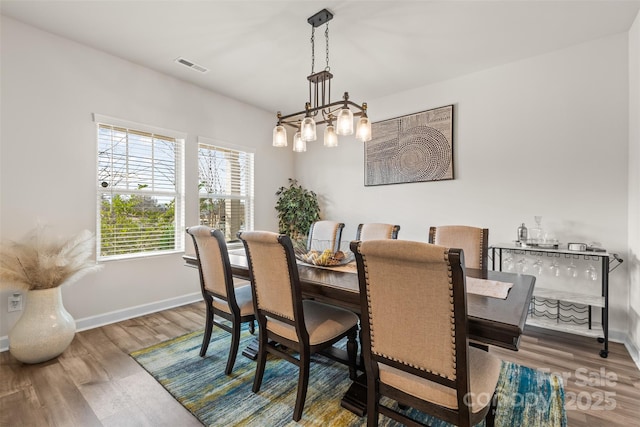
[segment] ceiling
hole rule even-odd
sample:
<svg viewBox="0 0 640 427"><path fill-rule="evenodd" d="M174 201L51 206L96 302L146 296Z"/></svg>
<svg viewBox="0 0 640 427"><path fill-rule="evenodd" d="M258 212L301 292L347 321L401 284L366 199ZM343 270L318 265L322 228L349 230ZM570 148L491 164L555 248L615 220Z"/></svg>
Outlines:
<svg viewBox="0 0 640 427"><path fill-rule="evenodd" d="M180 79L275 113L279 109L285 114L302 110L308 97L307 75L311 72L311 28L306 19L325 7L335 14L329 27L333 101L348 89L352 100L358 103L504 64L628 30L640 9L640 1L603 0L599 1L478 1L304 1L218 1L167 0L108 1L90 0L60 1L0 0L0 10L4 15ZM324 29L323 25L316 30L316 72L325 68ZM210 70L203 74L173 62L182 57Z"/></svg>

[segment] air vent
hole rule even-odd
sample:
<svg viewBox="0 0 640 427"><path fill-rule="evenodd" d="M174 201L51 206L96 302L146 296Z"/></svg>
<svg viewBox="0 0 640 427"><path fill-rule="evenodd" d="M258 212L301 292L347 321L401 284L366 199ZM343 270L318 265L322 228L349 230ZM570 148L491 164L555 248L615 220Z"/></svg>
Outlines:
<svg viewBox="0 0 640 427"><path fill-rule="evenodd" d="M200 73L205 73L209 71L208 69L204 67L194 63L184 58L180 57L179 57L175 59L176 64L177 63L183 65L195 71L202 72Z"/></svg>

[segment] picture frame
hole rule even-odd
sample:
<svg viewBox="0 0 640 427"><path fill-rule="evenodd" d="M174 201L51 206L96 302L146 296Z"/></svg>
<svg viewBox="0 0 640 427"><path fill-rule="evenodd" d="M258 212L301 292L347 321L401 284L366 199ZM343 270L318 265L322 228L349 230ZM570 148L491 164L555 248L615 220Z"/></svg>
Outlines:
<svg viewBox="0 0 640 427"><path fill-rule="evenodd" d="M372 139L364 144L365 186L372 186L419 182L450 180L454 179L453 150L454 105L445 106L382 121L372 123Z"/></svg>

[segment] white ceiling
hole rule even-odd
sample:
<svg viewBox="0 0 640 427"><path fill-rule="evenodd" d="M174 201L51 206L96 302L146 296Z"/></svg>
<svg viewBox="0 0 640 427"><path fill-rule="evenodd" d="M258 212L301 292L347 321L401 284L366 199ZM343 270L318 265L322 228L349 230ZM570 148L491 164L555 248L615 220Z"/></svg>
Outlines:
<svg viewBox="0 0 640 427"><path fill-rule="evenodd" d="M307 76L311 70L311 28L306 19L325 7L335 14L329 26L333 100L338 100L347 89L352 100L358 103L566 47L628 30L640 8L640 0L560 1L317 1L313 0L265 1L196 1L184 0L162 1L145 0L129 1L60 1L0 0L2 14L169 75L273 112L280 110L285 114L302 110L308 97ZM324 29L322 25L316 31L316 72L325 67ZM211 70L203 75L175 63L176 57L183 57Z"/></svg>

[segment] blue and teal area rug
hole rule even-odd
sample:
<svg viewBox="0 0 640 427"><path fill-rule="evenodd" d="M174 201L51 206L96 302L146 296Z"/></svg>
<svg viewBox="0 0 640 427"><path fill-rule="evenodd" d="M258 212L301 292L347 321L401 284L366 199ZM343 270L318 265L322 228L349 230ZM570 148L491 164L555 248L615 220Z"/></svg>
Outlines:
<svg viewBox="0 0 640 427"><path fill-rule="evenodd" d="M340 401L350 384L347 367L320 356L313 356L308 391L302 419L297 424L292 419L297 387L298 370L295 365L280 359L268 359L261 389L256 395L251 391L256 363L239 354L232 374L228 377L224 373L231 335L214 328L206 358L199 357L203 331L197 331L132 353L130 355L206 426L251 426L268 427L301 425L310 426L366 426L366 417L358 417L340 406ZM498 387L498 405L495 423L496 427L513 426L566 427L563 386L559 377L504 361ZM253 337L245 329L240 346L241 351ZM394 421L381 415L380 426L397 426ZM444 427L450 424L424 417L433 427Z"/></svg>

